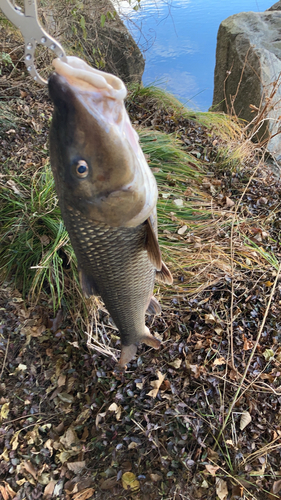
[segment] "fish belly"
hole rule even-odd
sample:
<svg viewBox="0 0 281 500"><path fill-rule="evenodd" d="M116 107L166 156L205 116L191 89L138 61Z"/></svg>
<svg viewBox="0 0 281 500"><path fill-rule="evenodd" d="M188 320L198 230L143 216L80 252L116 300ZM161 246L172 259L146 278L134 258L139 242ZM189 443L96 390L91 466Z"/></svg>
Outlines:
<svg viewBox="0 0 281 500"><path fill-rule="evenodd" d="M155 269L148 258L145 247L146 229L145 224L130 228L123 227L115 228L100 223L95 225L79 212L68 207L63 215L77 259L80 273L82 273L82 282L91 289L91 293L101 296L120 333L122 345L126 346L140 342L145 330L145 313L153 293L155 278Z"/></svg>

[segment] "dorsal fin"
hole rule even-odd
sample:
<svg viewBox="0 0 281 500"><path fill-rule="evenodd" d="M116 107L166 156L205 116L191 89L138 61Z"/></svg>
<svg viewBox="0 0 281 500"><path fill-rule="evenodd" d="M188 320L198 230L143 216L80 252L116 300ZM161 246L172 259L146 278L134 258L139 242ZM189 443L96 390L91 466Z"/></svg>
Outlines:
<svg viewBox="0 0 281 500"><path fill-rule="evenodd" d="M146 248L148 255L149 259L151 262L155 267L157 271L161 271L162 265L161 251L159 245L156 234L155 234L152 223L151 217L150 216L147 220L147 229Z"/></svg>
<svg viewBox="0 0 281 500"><path fill-rule="evenodd" d="M171 285L173 282L173 277L166 265L162 260L161 270L157 271L156 274L156 280Z"/></svg>

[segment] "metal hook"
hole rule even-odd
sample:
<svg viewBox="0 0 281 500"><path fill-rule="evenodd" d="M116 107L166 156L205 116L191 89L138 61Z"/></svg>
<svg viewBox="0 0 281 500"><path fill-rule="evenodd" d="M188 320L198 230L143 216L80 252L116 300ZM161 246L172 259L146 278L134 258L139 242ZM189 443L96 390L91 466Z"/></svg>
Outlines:
<svg viewBox="0 0 281 500"><path fill-rule="evenodd" d="M46 85L47 81L41 77L37 71L34 58L36 46L40 44L54 52L56 56L60 58L65 62L67 61L66 55L61 45L41 27L38 17L36 0L24 0L25 12L23 13L20 7L16 6L13 0L12 3L8 0L0 0L0 7L5 15L21 32L25 41L25 63L28 71L36 82L42 85Z"/></svg>

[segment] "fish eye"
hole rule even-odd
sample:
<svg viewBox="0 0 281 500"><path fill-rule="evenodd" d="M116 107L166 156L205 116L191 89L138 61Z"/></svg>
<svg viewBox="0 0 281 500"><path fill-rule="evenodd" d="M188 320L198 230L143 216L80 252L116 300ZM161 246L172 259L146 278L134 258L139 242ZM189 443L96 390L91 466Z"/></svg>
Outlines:
<svg viewBox="0 0 281 500"><path fill-rule="evenodd" d="M76 166L76 173L78 177L83 178L87 177L89 169L87 162L84 160L79 160Z"/></svg>

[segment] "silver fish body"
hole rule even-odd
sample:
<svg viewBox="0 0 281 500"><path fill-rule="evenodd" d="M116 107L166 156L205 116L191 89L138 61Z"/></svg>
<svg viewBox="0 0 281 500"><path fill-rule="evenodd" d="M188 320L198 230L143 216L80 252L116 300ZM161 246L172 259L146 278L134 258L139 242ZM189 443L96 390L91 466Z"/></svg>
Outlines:
<svg viewBox="0 0 281 500"><path fill-rule="evenodd" d="M133 357L140 341L158 349L160 343L149 331L145 324L145 313L147 309L153 313L159 313L160 307L153 295L153 291L156 273L161 280L171 284L172 278L162 259L157 239L156 216L156 206L157 190L154 178L148 167L144 165L142 152L138 148L125 111L113 98L96 90L80 89L64 76L53 74L49 81L49 91L54 104L54 113L50 133L50 158L61 210L77 259L81 286L85 296L96 295L101 296L120 333L122 348L119 364L124 367ZM103 110L110 108L110 116Z"/></svg>

